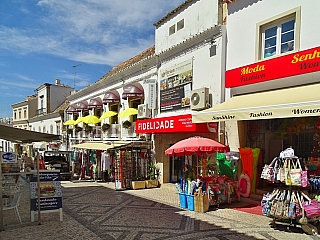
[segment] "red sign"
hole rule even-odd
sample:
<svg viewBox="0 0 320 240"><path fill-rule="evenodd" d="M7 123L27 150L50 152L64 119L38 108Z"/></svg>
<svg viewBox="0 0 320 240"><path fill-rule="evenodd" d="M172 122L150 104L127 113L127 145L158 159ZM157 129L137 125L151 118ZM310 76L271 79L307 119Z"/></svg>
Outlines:
<svg viewBox="0 0 320 240"><path fill-rule="evenodd" d="M320 71L320 47L316 47L305 51L297 52L287 55L264 61L230 70L226 72L226 87L229 88L247 85L282 78L303 74Z"/></svg>
<svg viewBox="0 0 320 240"><path fill-rule="evenodd" d="M192 123L192 117L191 113L186 115L172 116L171 117L157 118L144 120L140 120L136 121L136 133L174 133L180 132L178 133L197 132L205 133L212 132L217 132L218 126L218 122L206 123L200 123L198 124Z"/></svg>

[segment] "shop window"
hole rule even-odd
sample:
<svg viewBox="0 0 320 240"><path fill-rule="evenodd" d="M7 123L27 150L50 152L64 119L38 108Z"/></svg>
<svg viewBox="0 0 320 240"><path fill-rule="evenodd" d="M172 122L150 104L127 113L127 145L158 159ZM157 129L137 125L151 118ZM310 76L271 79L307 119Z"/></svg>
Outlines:
<svg viewBox="0 0 320 240"><path fill-rule="evenodd" d="M84 117L89 115L89 111L87 110L86 110L82 112L82 116Z"/></svg>
<svg viewBox="0 0 320 240"><path fill-rule="evenodd" d="M184 28L184 19L180 20L177 24L177 31L182 30L180 29Z"/></svg>
<svg viewBox="0 0 320 240"><path fill-rule="evenodd" d="M172 25L169 29L169 36L175 33L175 25Z"/></svg>
<svg viewBox="0 0 320 240"><path fill-rule="evenodd" d="M109 111L119 112L119 104L109 104ZM110 118L110 124L118 124L118 115L116 115L111 117Z"/></svg>
<svg viewBox="0 0 320 240"><path fill-rule="evenodd" d="M299 49L300 22L300 8L297 8L284 13L257 24L259 44L256 45L258 46L257 53L258 53L257 60L261 59L265 59L274 56L276 56L294 51Z"/></svg>
<svg viewBox="0 0 320 240"><path fill-rule="evenodd" d="M314 143L313 137L314 133L306 132L303 133L300 133L298 134L296 139L297 143L297 149L295 149L295 154L301 158L302 158L306 160L313 154L311 154L314 149L312 148L317 145L312 143Z"/></svg>
<svg viewBox="0 0 320 240"><path fill-rule="evenodd" d="M129 100L129 106L130 108L134 108L138 109L138 106L143 103L143 99L131 99L133 100ZM134 115L130 116L130 122L135 122L137 119L137 115Z"/></svg>

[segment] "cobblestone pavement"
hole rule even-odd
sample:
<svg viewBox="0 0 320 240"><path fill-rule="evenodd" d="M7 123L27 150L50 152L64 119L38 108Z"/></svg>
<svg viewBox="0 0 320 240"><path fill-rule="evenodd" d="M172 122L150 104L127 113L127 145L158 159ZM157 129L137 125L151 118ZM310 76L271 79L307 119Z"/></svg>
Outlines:
<svg viewBox="0 0 320 240"><path fill-rule="evenodd" d="M257 239L319 239L319 237L307 235L298 227L292 228L290 233L282 224L276 229L269 227L270 219L263 216L255 215L233 210L227 206L223 209L211 210L206 213L201 213L185 210L179 208L179 201L174 184L165 184L160 188L119 191L114 190L114 183L76 182L63 182L63 200L64 222L59 222L59 213L51 213L41 214L41 224L26 224L13 227L6 227L4 231L0 232L0 239L6 240L27 239L39 240L80 239L108 239L131 240L146 239L150 240L163 239L198 239L209 240L222 239L226 240ZM234 203L233 207L241 203Z"/></svg>

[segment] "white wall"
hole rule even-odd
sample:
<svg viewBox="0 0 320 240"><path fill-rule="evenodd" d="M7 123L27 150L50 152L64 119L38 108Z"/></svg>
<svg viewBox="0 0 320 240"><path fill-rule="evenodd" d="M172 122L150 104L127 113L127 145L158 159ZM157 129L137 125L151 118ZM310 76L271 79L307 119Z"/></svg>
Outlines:
<svg viewBox="0 0 320 240"><path fill-rule="evenodd" d="M161 25L157 27L155 34L155 44L156 54L163 51L167 50L173 46L178 44L189 38L206 30L218 24L218 0L203 0L199 1L196 1L190 6L185 9L166 21ZM169 36L169 28L173 25L178 23L182 19L184 19L184 28L180 30Z"/></svg>
<svg viewBox="0 0 320 240"><path fill-rule="evenodd" d="M43 128L45 125L46 129L45 133L49 133L50 135L50 127L52 124L53 128L53 134L57 134L57 120L58 122L60 121L61 123L61 117L53 117L55 118L47 119L31 123L32 126L31 130L33 131L39 132L39 125L41 127L41 131L40 132L43 132ZM59 134L61 134L60 132ZM60 123L59 124L60 126ZM60 128L61 130L61 127Z"/></svg>
<svg viewBox="0 0 320 240"><path fill-rule="evenodd" d="M239 0L228 5L227 28L228 45L227 64L227 70L254 63L255 59L256 29L256 23L260 22L269 18L285 12L294 8L301 6L301 21L300 44L300 51L311 48L316 47L320 45L320 33L318 24L320 20L319 10L320 6L320 0L281 0Z"/></svg>
<svg viewBox="0 0 320 240"><path fill-rule="evenodd" d="M209 91L212 95L212 101L213 105L221 103L222 100L221 91L223 79L222 78L224 66L224 63L222 63L222 55L224 50L222 37L216 38L216 55L210 57L210 44L205 44L192 52L187 52L180 57L174 59L161 65L159 69L159 74L158 79L162 79L160 75L161 71L169 68L175 65L183 62L190 59L193 59L193 75L192 90L193 90L205 87L209 88ZM192 113L192 109L188 108L181 109L172 111L166 111L161 113L156 117L163 117L170 116L178 114L188 114ZM160 90L158 93L158 100L160 100ZM158 109L160 109L160 101L158 101Z"/></svg>

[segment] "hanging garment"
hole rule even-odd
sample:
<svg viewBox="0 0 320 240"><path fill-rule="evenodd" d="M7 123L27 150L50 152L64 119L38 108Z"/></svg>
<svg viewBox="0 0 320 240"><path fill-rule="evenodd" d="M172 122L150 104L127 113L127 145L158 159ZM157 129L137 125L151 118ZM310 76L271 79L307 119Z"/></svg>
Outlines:
<svg viewBox="0 0 320 240"><path fill-rule="evenodd" d="M104 171L108 171L110 168L111 163L110 162L110 154L106 152L103 152L101 155L101 170Z"/></svg>
<svg viewBox="0 0 320 240"><path fill-rule="evenodd" d="M250 189L251 191L251 186L253 175L253 156L252 149L250 148L239 148L240 155L242 164L242 174L247 174L250 180Z"/></svg>
<svg viewBox="0 0 320 240"><path fill-rule="evenodd" d="M260 150L259 148L254 148L252 149L253 161L253 167L251 187L251 192L254 193L255 193L257 180L257 172L258 162L259 158Z"/></svg>

